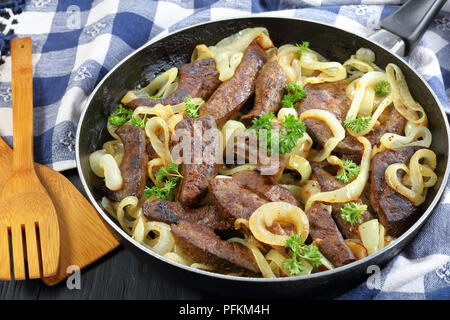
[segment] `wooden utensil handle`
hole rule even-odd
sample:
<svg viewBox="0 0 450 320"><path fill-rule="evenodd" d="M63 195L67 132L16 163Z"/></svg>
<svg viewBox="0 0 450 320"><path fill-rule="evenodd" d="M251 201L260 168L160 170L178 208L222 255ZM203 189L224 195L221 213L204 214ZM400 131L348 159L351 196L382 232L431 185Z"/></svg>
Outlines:
<svg viewBox="0 0 450 320"><path fill-rule="evenodd" d="M23 169L21 170L33 169L33 95L32 72L32 42L29 36L24 38L16 38L11 41L12 77L13 136L13 144L14 148L13 165L13 170Z"/></svg>

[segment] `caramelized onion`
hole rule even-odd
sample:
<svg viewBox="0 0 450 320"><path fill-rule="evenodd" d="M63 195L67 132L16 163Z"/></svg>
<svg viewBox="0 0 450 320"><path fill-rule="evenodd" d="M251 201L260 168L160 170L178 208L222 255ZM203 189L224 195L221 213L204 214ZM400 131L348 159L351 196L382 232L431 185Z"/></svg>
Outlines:
<svg viewBox="0 0 450 320"><path fill-rule="evenodd" d="M420 149L414 153L410 160L409 167L402 163L396 163L389 165L385 172L385 178L388 185L393 189L407 198L416 206L418 206L426 200L427 189L435 184L437 180L437 176L434 172L436 165L436 156L433 151L426 149ZM399 181L397 173L399 169L407 173L405 179L409 180L411 187L409 188ZM423 164L419 163L423 159Z"/></svg>
<svg viewBox="0 0 450 320"><path fill-rule="evenodd" d="M325 144L322 150L318 152L311 150L311 160L315 162L320 162L327 158L331 153L339 142L345 138L345 130L342 126L340 122L335 115L327 111L319 109L311 109L304 112L300 115L300 120L303 121L304 119L313 118L323 121L330 129L333 135Z"/></svg>
<svg viewBox="0 0 450 320"><path fill-rule="evenodd" d="M358 136L357 138L359 142L363 144L364 148L364 152L362 158L360 166L360 172L357 178L348 184L341 188L331 191L325 192L321 192L310 197L307 202L305 210L307 211L312 206L313 202L317 201L321 201L329 203L343 202L347 202L355 200L360 197L368 180L371 155L371 144L369 140L364 137Z"/></svg>
<svg viewBox="0 0 450 320"><path fill-rule="evenodd" d="M109 154L105 154L100 157L99 166L103 169L105 180L105 184L108 189L115 191L119 190L122 186L123 181L121 173L116 161L113 156Z"/></svg>
<svg viewBox="0 0 450 320"><path fill-rule="evenodd" d="M166 97L177 89L177 81L178 69L174 67L161 74L152 80L147 86L142 89L133 91L128 91L122 99L121 103L125 105L134 100L140 98L148 98L149 96L153 96L159 98L164 98Z"/></svg>
<svg viewBox="0 0 450 320"><path fill-rule="evenodd" d="M270 202L263 205L253 212L249 220L249 228L255 238L263 243L278 246L283 246L289 237L288 235L281 235L272 233L269 229L273 224L276 221L288 223L294 225L297 232L305 241L309 233L309 223L305 213L298 207L285 202Z"/></svg>

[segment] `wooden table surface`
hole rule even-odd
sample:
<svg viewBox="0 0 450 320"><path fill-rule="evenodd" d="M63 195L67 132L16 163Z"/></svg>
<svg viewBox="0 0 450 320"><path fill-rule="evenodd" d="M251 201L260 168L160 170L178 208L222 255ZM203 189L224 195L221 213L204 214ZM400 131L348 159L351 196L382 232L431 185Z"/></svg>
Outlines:
<svg viewBox="0 0 450 320"><path fill-rule="evenodd" d="M41 280L11 281L0 281L0 300L7 299L162 299L206 299L217 298L217 296L193 288L171 279L170 275L158 266L144 262L132 252L120 247L85 269L81 270L81 289L68 289L65 281L53 287L47 287ZM80 191L84 194L76 169L63 172Z"/></svg>

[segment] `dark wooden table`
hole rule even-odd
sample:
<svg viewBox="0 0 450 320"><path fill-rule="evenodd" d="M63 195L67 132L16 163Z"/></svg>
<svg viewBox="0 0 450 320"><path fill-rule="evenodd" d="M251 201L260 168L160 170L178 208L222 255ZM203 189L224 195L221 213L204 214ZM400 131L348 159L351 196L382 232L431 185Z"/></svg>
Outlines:
<svg viewBox="0 0 450 320"><path fill-rule="evenodd" d="M195 299L209 299L218 297L188 286L178 281L171 279L170 275L158 266L143 261L133 253L120 247L108 255L81 271L81 289L68 289L65 281L53 287L48 287L39 280L13 281L0 281L0 300L7 299ZM64 173L80 191L84 194L76 169L65 171Z"/></svg>

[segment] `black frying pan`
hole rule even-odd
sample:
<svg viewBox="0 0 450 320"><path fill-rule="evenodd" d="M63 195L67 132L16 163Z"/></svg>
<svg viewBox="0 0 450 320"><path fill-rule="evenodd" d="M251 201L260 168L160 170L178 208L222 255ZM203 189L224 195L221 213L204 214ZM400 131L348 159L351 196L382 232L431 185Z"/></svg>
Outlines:
<svg viewBox="0 0 450 320"><path fill-rule="evenodd" d="M205 23L184 29L148 43L123 60L105 76L88 99L79 123L77 134L76 152L78 169L83 185L91 201L105 221L115 229L123 238L123 244L131 248L138 254L151 263L163 263L171 277L176 277L199 288L215 291L216 293L249 297L262 297L271 298L276 296L299 295L311 298L335 296L363 281L368 275L368 267L374 265L381 267L400 252L414 237L431 214L445 188L449 170L449 128L446 116L437 98L425 81L398 56L372 41L329 25L303 20L266 17L250 17ZM203 43L211 46L224 38L245 28L262 26L267 28L276 47L286 43L296 43L303 40L309 41L311 48L331 60L343 62L360 47L369 48L375 52L377 65L384 68L388 63L395 63L403 70L412 94L425 110L428 116L430 129L433 135L433 141L431 148L436 153L438 161L436 172L439 178L435 186L429 190L426 202L422 206L425 213L411 228L393 243L378 252L358 261L333 270L306 276L273 279L234 277L204 271L180 265L158 255L134 241L121 228L102 208L99 203L101 196L98 192L102 180L94 175L90 169L88 157L94 151L100 148L104 142L111 139L106 129L107 118L127 91L140 85L144 85L158 74L174 66L178 67L188 62L195 45ZM420 31L411 37L401 34L406 46L402 45L401 39L385 31L378 32L375 37L388 43L394 44L396 49L410 50L431 19L445 1L417 1L413 0L394 17L384 23L393 30L408 10L422 10L422 16L418 19L414 30ZM400 23L402 31L408 31L407 23ZM406 14L407 19L413 16Z"/></svg>

